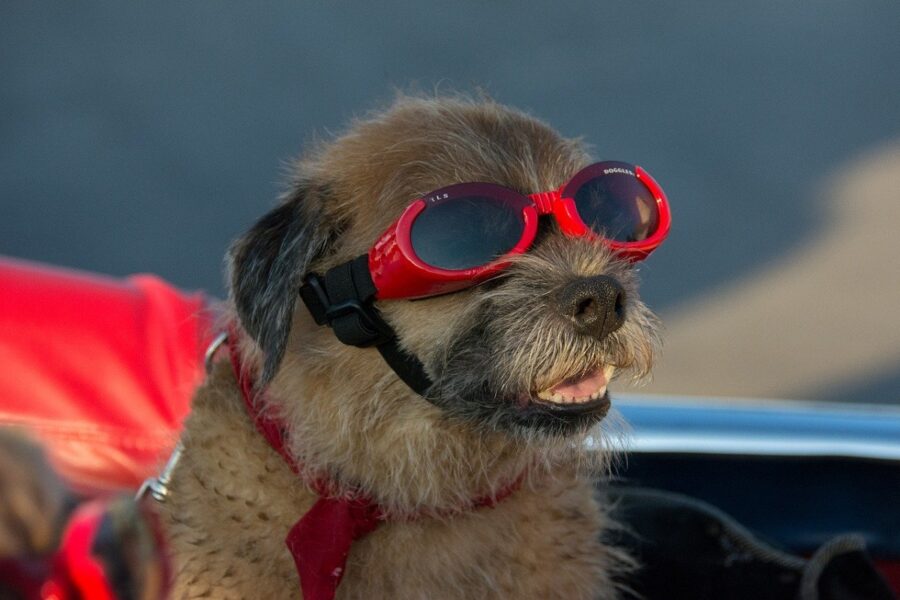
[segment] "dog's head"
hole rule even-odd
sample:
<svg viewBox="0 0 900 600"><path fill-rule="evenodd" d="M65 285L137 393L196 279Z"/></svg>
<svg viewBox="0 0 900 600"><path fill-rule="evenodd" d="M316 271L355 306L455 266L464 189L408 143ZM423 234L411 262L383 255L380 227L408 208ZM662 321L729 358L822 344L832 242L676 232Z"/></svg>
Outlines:
<svg viewBox="0 0 900 600"><path fill-rule="evenodd" d="M634 268L598 242L565 236L552 219L542 219L534 245L493 279L462 291L421 300L378 301L377 310L396 333L401 348L419 360L433 383L428 402L402 383L374 349L342 346L328 328L317 326L297 295L304 278L366 253L377 238L414 199L444 186L465 182L494 182L526 194L556 188L591 161L579 142L566 139L532 117L493 103L451 99L403 98L387 111L359 122L344 135L314 151L298 165L292 187L280 203L233 246L230 255L230 282L233 301L242 326L259 348L261 380L271 383L298 425L313 419L332 436L364 433L371 440L376 429L397 443L413 421L435 429L437 423L518 440L565 436L584 431L605 415L608 405L606 386L614 371L629 370L641 376L649 369L656 340L655 319L639 299Z"/></svg>

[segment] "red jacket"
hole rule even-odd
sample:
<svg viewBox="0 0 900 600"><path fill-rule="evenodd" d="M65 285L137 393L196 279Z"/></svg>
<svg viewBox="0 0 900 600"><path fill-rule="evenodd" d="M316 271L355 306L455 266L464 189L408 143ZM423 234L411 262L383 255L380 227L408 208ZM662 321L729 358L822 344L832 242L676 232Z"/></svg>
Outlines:
<svg viewBox="0 0 900 600"><path fill-rule="evenodd" d="M181 292L151 274L117 279L4 258L0 260L0 424L21 427L34 434L47 450L52 464L75 489L89 493L136 488L143 479L155 473L171 451L188 410L192 393L203 377L203 354L212 337L214 315L204 294Z"/></svg>

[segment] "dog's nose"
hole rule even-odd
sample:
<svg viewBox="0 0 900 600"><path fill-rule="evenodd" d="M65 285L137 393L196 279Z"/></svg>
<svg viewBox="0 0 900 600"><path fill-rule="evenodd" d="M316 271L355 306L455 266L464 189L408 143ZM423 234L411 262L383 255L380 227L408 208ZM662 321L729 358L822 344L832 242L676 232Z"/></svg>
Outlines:
<svg viewBox="0 0 900 600"><path fill-rule="evenodd" d="M621 327L625 319L625 306L626 294L624 289L614 278L602 275L577 279L569 283L560 293L558 297L559 307L563 315L572 319L576 331L583 335L588 335L600 340Z"/></svg>

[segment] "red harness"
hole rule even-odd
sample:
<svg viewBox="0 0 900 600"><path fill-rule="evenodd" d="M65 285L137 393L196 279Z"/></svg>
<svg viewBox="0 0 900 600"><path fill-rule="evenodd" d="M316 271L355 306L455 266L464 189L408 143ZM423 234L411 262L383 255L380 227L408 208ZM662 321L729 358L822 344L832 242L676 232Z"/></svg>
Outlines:
<svg viewBox="0 0 900 600"><path fill-rule="evenodd" d="M387 520L386 512L373 500L360 494L351 495L333 495L334 488L327 480L313 479L309 483L320 497L291 529L286 538L286 544L294 559L304 600L332 600L344 573L347 558L353 542L364 537L378 526L379 522ZM229 337L229 351L236 378L239 383L245 405L258 430L274 450L278 452L295 473L300 474L301 467L288 451L286 445L287 430L284 424L259 410L256 400L260 395L253 389L252 378L243 370L236 342L237 337L233 332ZM465 509L491 508L520 488L525 473L495 494L474 499Z"/></svg>

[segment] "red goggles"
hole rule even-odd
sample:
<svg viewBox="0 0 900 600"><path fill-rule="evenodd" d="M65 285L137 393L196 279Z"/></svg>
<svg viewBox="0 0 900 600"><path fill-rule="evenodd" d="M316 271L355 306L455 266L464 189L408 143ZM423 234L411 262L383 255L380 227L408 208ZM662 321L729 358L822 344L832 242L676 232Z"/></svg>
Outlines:
<svg viewBox="0 0 900 600"><path fill-rule="evenodd" d="M523 253L532 245L538 230L538 218L552 214L565 235L600 240L620 257L632 261L644 260L668 236L671 219L669 205L663 190L644 169L624 162L606 161L590 165L578 172L558 190L527 195L492 183L464 183L442 188L414 201L378 239L368 253L369 271L379 299L428 297L461 290L483 281L507 266L509 257Z"/></svg>

